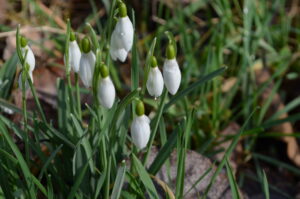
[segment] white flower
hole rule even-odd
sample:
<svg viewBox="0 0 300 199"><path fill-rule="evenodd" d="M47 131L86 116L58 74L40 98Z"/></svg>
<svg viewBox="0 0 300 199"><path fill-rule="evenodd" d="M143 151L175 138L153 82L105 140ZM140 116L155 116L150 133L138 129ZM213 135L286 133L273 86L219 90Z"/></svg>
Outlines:
<svg viewBox="0 0 300 199"><path fill-rule="evenodd" d="M181 73L177 62L175 58L171 59L166 59L164 63L163 70L163 76L165 85L168 91L173 95L178 91L180 85L181 79Z"/></svg>
<svg viewBox="0 0 300 199"><path fill-rule="evenodd" d="M151 96L158 97L162 94L164 83L163 78L161 72L157 66L154 68L151 67L149 74L146 86L148 91Z"/></svg>
<svg viewBox="0 0 300 199"><path fill-rule="evenodd" d="M117 59L123 62L125 61L128 53L131 49L132 48L134 32L132 23L127 15L124 17L119 18L111 37L110 48L110 54L113 60L117 60Z"/></svg>
<svg viewBox="0 0 300 199"><path fill-rule="evenodd" d="M34 70L35 66L35 58L33 52L29 46L27 44L25 47L21 47L22 55L24 58L27 50L26 63L28 63L30 67L29 70L30 71L32 72Z"/></svg>
<svg viewBox="0 0 300 199"><path fill-rule="evenodd" d="M142 149L146 147L148 143L150 136L150 119L146 116L144 114L140 116L137 116L133 121L131 125L131 134L132 140L135 145L138 149Z"/></svg>
<svg viewBox="0 0 300 199"><path fill-rule="evenodd" d="M111 80L109 76L105 77L100 80L100 84L98 88L98 98L102 106L103 106L106 108L110 108L113 106L115 98L115 88L112 81Z"/></svg>
<svg viewBox="0 0 300 199"><path fill-rule="evenodd" d="M23 87L22 86L22 76L23 72L20 72L19 74L18 81L19 89L23 90L22 89ZM25 81L25 89L26 91L29 87L29 84L27 78ZM28 74L33 84L33 76L31 71L29 71Z"/></svg>
<svg viewBox="0 0 300 199"><path fill-rule="evenodd" d="M80 65L81 52L76 40L72 41L70 41L69 46L69 64L71 67L73 71L77 73L79 71ZM64 56L64 61L66 64L66 56Z"/></svg>
<svg viewBox="0 0 300 199"><path fill-rule="evenodd" d="M83 83L86 88L91 87L92 83L93 76L95 64L96 58L93 52L91 50L87 53L85 53L83 52L80 59L80 65L79 74L81 79Z"/></svg>

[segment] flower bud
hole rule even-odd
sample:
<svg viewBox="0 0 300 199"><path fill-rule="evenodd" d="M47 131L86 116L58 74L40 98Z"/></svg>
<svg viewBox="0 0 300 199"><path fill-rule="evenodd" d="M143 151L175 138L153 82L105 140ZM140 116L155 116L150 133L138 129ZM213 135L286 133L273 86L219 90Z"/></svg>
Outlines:
<svg viewBox="0 0 300 199"><path fill-rule="evenodd" d="M151 60L151 68L149 72L149 76L148 77L146 87L147 85L147 89L150 95L156 98L157 97L159 97L162 93L164 84L163 77L161 73L161 72L157 66L157 62L155 57L153 56Z"/></svg>
<svg viewBox="0 0 300 199"><path fill-rule="evenodd" d="M73 71L77 73L78 71L79 73L80 64L81 52L76 40L75 34L72 31L70 35L69 52L69 63ZM64 61L66 64L65 58L66 60L66 56L64 56Z"/></svg>
<svg viewBox="0 0 300 199"><path fill-rule="evenodd" d="M91 51L90 42L88 38L86 36L82 41L82 48L83 52L81 56L80 61L79 75L83 83L86 88L91 87L93 76L96 59L95 54Z"/></svg>
<svg viewBox="0 0 300 199"><path fill-rule="evenodd" d="M136 109L137 117L135 117L131 125L131 134L132 140L135 145L138 149L142 149L146 147L150 137L150 119L146 116L144 114L144 105L142 101L139 101L136 106Z"/></svg>
<svg viewBox="0 0 300 199"><path fill-rule="evenodd" d="M107 66L103 64L100 69L100 73L102 77L103 78L99 81L100 83L98 87L98 98L102 106L103 106L110 109L113 105L115 100L115 89L114 85L109 76L109 72Z"/></svg>
<svg viewBox="0 0 300 199"><path fill-rule="evenodd" d="M114 29L111 37L110 46L110 54L113 60L118 60L122 62L124 62L126 59L128 53L131 49L133 44L133 40L134 32L132 23L127 15L126 6L123 2L119 2L119 11L120 17Z"/></svg>
<svg viewBox="0 0 300 199"><path fill-rule="evenodd" d="M28 63L30 67L29 66L29 71L33 71L35 67L35 58L32 50L28 45L28 43L25 37L21 36L20 38L20 42L21 46L22 55L25 59L26 50L27 52L27 54L25 63Z"/></svg>
<svg viewBox="0 0 300 199"><path fill-rule="evenodd" d="M163 68L163 76L165 85L170 94L175 95L179 88L181 80L181 73L177 62L175 58L170 60L168 59L165 60Z"/></svg>

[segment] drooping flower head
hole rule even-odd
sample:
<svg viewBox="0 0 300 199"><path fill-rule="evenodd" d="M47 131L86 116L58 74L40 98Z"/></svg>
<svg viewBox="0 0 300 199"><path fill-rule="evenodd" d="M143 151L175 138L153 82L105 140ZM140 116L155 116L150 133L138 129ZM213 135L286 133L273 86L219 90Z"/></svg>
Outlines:
<svg viewBox="0 0 300 199"><path fill-rule="evenodd" d="M25 37L21 36L20 35L20 40L22 55L24 58L27 50L27 54L25 63L28 63L30 67L29 68L29 72L34 70L35 66L35 58L32 50L28 45L27 39Z"/></svg>
<svg viewBox="0 0 300 199"><path fill-rule="evenodd" d="M110 47L110 54L113 60L118 60L122 62L124 62L125 61L129 51L130 51L132 47L133 41L134 32L132 23L127 15L127 9L125 4L121 1L119 1L118 4L119 14L119 18L117 23L113 31L111 36Z"/></svg>
<svg viewBox="0 0 300 199"><path fill-rule="evenodd" d="M170 42L169 42L166 53L167 57L167 58L164 63L163 70L163 76L165 85L170 94L175 95L177 92L179 88L181 80L181 74L178 63L177 64L175 49L172 43Z"/></svg>
<svg viewBox="0 0 300 199"><path fill-rule="evenodd" d="M113 83L109 76L109 72L108 67L104 64L102 64L100 68L101 80L98 82L100 83L98 87L98 98L102 106L103 106L106 108L110 108L113 106L115 99L115 88Z"/></svg>
<svg viewBox="0 0 300 199"><path fill-rule="evenodd" d="M160 96L162 93L164 84L163 77L160 70L159 69L157 65L157 61L155 57L153 56L152 55L151 62L151 68L149 72L149 76L148 77L146 87L147 85L147 89L150 95L155 97L155 98Z"/></svg>
<svg viewBox="0 0 300 199"><path fill-rule="evenodd" d="M150 136L150 120L144 113L144 106L143 102L139 100L136 105L136 113L137 115L134 119L131 125L131 134L132 140L135 145L138 149L142 149L146 147L148 143Z"/></svg>
<svg viewBox="0 0 300 199"><path fill-rule="evenodd" d="M81 52L76 40L76 36L74 32L71 32L70 36L69 51L69 63L73 71L77 73L79 72L80 64ZM66 60L66 54L64 57L65 64L66 63L65 58Z"/></svg>
<svg viewBox="0 0 300 199"><path fill-rule="evenodd" d="M89 37L85 37L81 40L82 54L80 60L80 62L79 75L85 87L87 88L91 87L92 83L93 76L96 59L95 55L91 49L91 44L89 39L87 38Z"/></svg>

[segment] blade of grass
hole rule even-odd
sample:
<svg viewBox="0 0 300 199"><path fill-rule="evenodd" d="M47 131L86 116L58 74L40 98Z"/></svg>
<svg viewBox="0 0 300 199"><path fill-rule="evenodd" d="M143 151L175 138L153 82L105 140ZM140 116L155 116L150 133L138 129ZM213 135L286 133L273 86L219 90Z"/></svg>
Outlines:
<svg viewBox="0 0 300 199"><path fill-rule="evenodd" d="M67 198L67 199L71 199L75 198L75 195L78 189L84 178L87 168L89 164L87 163L86 163L79 173L74 182L74 185L73 185Z"/></svg>
<svg viewBox="0 0 300 199"><path fill-rule="evenodd" d="M76 131L77 132L79 137L82 138L82 144L84 148L87 158L88 160L89 158L89 163L91 172L94 173L94 165L92 157L93 155L92 149L90 144L86 136L83 131L82 127L81 126L73 114L71 114L71 118L75 127Z"/></svg>
<svg viewBox="0 0 300 199"><path fill-rule="evenodd" d="M156 190L154 185L148 173L142 164L137 157L133 154L132 153L132 157L133 163L139 175L141 180L146 188L148 193L149 193L149 197L155 199L159 198L159 197Z"/></svg>
<svg viewBox="0 0 300 199"><path fill-rule="evenodd" d="M219 75L225 71L226 69L226 67L223 67L201 78L197 81L192 84L188 87L183 90L182 90L172 97L169 102L165 105L164 110L165 111L172 105L182 98L187 95L192 91L208 81Z"/></svg>
<svg viewBox="0 0 300 199"><path fill-rule="evenodd" d="M231 189L231 191L233 199L240 199L240 196L238 187L233 173L232 169L228 160L228 158L226 158L226 166L227 174Z"/></svg>
<svg viewBox="0 0 300 199"><path fill-rule="evenodd" d="M30 198L35 199L36 199L36 196L34 184L31 173L21 153L16 145L9 134L7 130L3 124L1 120L0 123L0 127L2 134L3 134L5 139L15 155L17 159L23 173L24 177L27 187L30 197Z"/></svg>
<svg viewBox="0 0 300 199"><path fill-rule="evenodd" d="M206 198L209 191L212 185L221 171L225 164L226 158L229 158L233 150L237 144L241 135L242 135L244 131L246 126L247 126L250 119L255 112L256 112L257 108L249 115L249 116L246 120L239 132L234 137L230 145L225 152L225 153L220 163L212 177L211 180L204 193L203 198Z"/></svg>
<svg viewBox="0 0 300 199"><path fill-rule="evenodd" d="M161 149L158 153L156 157L151 165L148 170L150 174L154 175L158 174L157 173L160 169L166 160L170 155L172 153L173 149L176 145L178 130L178 128L176 128L176 129L171 135L166 143Z"/></svg>
<svg viewBox="0 0 300 199"><path fill-rule="evenodd" d="M166 97L167 97L167 89L164 89L159 106L157 115L151 124L152 129L151 132L150 139L147 145L147 151L144 158L143 163L143 165L146 165L148 157L149 157L155 136L158 128L159 122L162 116Z"/></svg>
<svg viewBox="0 0 300 199"><path fill-rule="evenodd" d="M265 173L265 171L263 171L263 184L264 192L266 199L270 199L269 188L267 177Z"/></svg>
<svg viewBox="0 0 300 199"><path fill-rule="evenodd" d="M118 170L117 175L114 185L113 190L111 195L111 199L118 199L120 196L124 182L125 175L126 169L125 160L123 163L122 161L122 165Z"/></svg>

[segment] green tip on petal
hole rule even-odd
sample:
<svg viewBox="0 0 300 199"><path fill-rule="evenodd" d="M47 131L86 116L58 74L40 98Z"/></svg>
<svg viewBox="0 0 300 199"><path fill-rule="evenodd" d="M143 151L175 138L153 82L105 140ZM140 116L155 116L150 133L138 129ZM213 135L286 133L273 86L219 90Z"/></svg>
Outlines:
<svg viewBox="0 0 300 199"><path fill-rule="evenodd" d="M76 36L74 32L71 32L70 35L70 40L71 42L75 40L76 40Z"/></svg>
<svg viewBox="0 0 300 199"><path fill-rule="evenodd" d="M175 54L175 48L174 47L170 42L167 47L167 53L166 53L167 55L167 59L172 60L170 59L174 59L176 55Z"/></svg>
<svg viewBox="0 0 300 199"><path fill-rule="evenodd" d="M136 113L139 117L140 116L144 115L145 112L144 107L144 103L140 100L139 99L136 105Z"/></svg>
<svg viewBox="0 0 300 199"><path fill-rule="evenodd" d="M155 56L152 56L151 59L151 67L153 68L157 67L157 60Z"/></svg>
<svg viewBox="0 0 300 199"><path fill-rule="evenodd" d="M127 15L127 8L125 4L121 1L119 1L118 4L119 12L119 16L122 17L126 17Z"/></svg>
<svg viewBox="0 0 300 199"><path fill-rule="evenodd" d="M20 39L20 43L22 48L26 47L27 43L27 39L25 37L21 36Z"/></svg>
<svg viewBox="0 0 300 199"><path fill-rule="evenodd" d="M90 39L89 41L88 37L84 37L81 41L81 44L82 50L85 54L86 53L90 52L91 48Z"/></svg>
<svg viewBox="0 0 300 199"><path fill-rule="evenodd" d="M108 67L104 64L102 64L100 68L100 73L102 77L103 78L107 78L105 77L109 76L109 71Z"/></svg>

